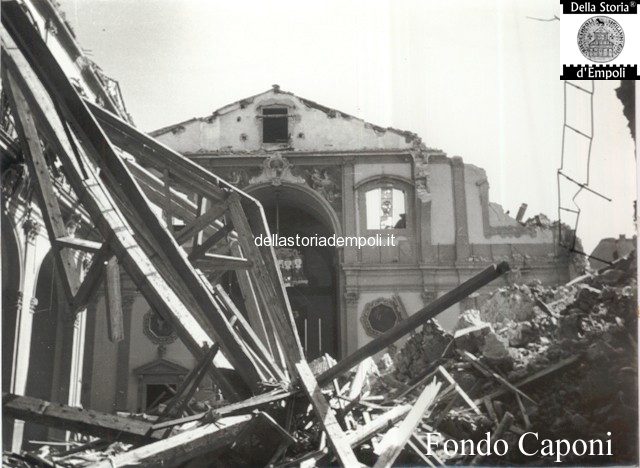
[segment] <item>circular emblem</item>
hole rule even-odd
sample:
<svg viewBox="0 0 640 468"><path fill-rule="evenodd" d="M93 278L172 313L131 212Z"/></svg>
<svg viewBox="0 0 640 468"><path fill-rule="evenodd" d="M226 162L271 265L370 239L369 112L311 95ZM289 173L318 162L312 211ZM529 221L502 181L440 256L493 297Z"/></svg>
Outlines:
<svg viewBox="0 0 640 468"><path fill-rule="evenodd" d="M612 19L605 16L595 16L585 21L580 28L577 36L579 49L584 56L591 61L601 63L608 62L616 58L621 52L624 46L625 39L623 30L619 23Z"/></svg>
<svg viewBox="0 0 640 468"><path fill-rule="evenodd" d="M143 316L143 330L145 334L153 343L161 345L166 345L175 341L177 337L177 334L170 322L166 321L158 314L154 310L150 310Z"/></svg>

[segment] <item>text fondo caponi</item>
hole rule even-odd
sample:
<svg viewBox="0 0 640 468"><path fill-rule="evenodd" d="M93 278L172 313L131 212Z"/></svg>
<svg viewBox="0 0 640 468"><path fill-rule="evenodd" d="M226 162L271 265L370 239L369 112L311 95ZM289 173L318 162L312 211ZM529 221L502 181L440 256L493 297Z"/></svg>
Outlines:
<svg viewBox="0 0 640 468"><path fill-rule="evenodd" d="M611 432L607 432L607 439L580 439L573 440L561 439L549 439L543 438L536 432L525 432L518 438L517 450L525 456L538 458L543 457L553 458L555 462L560 463L566 456L612 456ZM435 455L439 447L449 456L504 456L516 447L510 447L506 440L498 438L493 439L490 432L485 433L485 437L480 440L465 439L461 440L449 439L444 440L441 434L437 432L426 433L426 440L428 448L428 455Z"/></svg>

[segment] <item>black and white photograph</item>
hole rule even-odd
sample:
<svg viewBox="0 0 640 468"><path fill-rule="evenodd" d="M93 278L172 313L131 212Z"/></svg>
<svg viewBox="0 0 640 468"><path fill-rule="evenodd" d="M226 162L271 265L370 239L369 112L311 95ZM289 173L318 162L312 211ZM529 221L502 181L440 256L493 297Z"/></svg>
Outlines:
<svg viewBox="0 0 640 468"><path fill-rule="evenodd" d="M237 467L638 466L637 119L640 22L635 1L541 0L300 0L2 0L0 85L2 466L11 467Z"/></svg>

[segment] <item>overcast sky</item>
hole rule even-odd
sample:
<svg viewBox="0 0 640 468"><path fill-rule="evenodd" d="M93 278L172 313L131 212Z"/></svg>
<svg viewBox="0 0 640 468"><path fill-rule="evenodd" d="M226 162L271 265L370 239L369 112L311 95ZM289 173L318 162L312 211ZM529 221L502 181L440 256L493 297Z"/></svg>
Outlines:
<svg viewBox="0 0 640 468"><path fill-rule="evenodd" d="M221 106L265 90L276 83L285 90L383 126L390 126L418 133L428 147L438 148L488 170L491 199L515 214L522 201L529 204L528 216L541 212L557 219L556 171L560 162L563 86L559 78L559 22L532 21L526 16L549 18L560 12L557 0L505 1L370 1L122 0L61 0L61 4L85 51L106 73L119 81L127 106L139 128L148 131L197 116L205 116ZM600 238L633 233L632 202L636 198L634 146L614 92L619 82L597 82L594 98L595 123L590 186L615 200L610 203L585 193L577 199L584 210L578 232L590 252ZM586 117L586 108L568 105L571 119ZM572 147L568 157L579 160L585 156L581 147Z"/></svg>

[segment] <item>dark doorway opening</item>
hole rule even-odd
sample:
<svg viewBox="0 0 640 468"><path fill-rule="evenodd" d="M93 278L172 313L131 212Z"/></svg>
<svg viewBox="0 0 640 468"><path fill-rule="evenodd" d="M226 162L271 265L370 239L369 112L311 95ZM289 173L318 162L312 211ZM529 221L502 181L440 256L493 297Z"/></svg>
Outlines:
<svg viewBox="0 0 640 468"><path fill-rule="evenodd" d="M145 393L146 411L152 410L160 405L168 402L175 394L177 388L175 384L146 384Z"/></svg>
<svg viewBox="0 0 640 468"><path fill-rule="evenodd" d="M312 360L326 354L338 359L338 311L337 292L338 288L337 267L337 253L334 247L296 246L297 253L302 260L302 276L305 281L298 281L286 288L301 342L308 360ZM327 237L333 235L333 231L309 211L301 207L295 191L288 189L269 187L254 193L263 205L271 233L283 237L308 236ZM240 291L234 274L228 274L223 280L223 285L237 304L242 304ZM249 206L244 207L251 223L258 219L257 210Z"/></svg>

